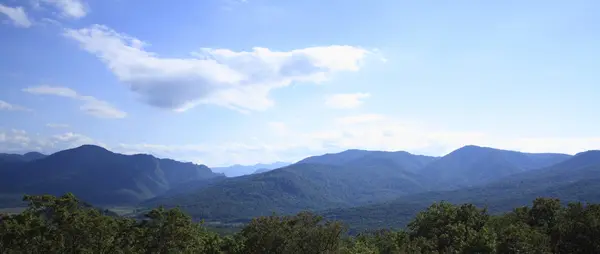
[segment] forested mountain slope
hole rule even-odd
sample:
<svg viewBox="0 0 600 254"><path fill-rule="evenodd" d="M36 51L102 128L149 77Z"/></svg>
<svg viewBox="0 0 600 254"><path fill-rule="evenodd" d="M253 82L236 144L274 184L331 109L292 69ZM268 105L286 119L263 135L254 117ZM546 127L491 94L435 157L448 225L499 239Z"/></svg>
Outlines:
<svg viewBox="0 0 600 254"><path fill-rule="evenodd" d="M85 145L80 147L63 151L32 161L7 165L3 165L0 171L0 191L3 195L14 194L50 194L59 195L70 192L95 205L120 204L135 204L143 200L154 197L165 192L171 188L185 182L219 176L205 166L179 162L168 159L159 159L149 155L124 155L111 152L99 146Z"/></svg>
<svg viewBox="0 0 600 254"><path fill-rule="evenodd" d="M352 166L373 165L383 161L390 166L394 166L403 170L415 173L428 164L437 159L437 157L410 154L410 153L402 151L393 152L379 151L372 151L352 149L341 152L309 157L298 162L299 163L303 163L345 166Z"/></svg>
<svg viewBox="0 0 600 254"><path fill-rule="evenodd" d="M146 207L164 205L168 207L181 206L194 217L212 220L233 220L274 213L292 213L307 209L315 210L339 207L346 207L391 199L401 195L424 191L420 184L413 179L417 176L410 172L403 170L387 160L378 161L372 159L362 163L361 166L341 166L318 164L299 163L264 173L226 179L189 193L173 196L156 198L144 203Z"/></svg>
<svg viewBox="0 0 600 254"><path fill-rule="evenodd" d="M420 210L432 203L442 201L447 201L453 203L470 203L480 206L487 206L491 212L505 212L519 206L527 205L529 201L538 197L554 197L565 201L600 202L600 151L588 151L576 155L565 161L546 168L533 170L503 178L486 185L449 191L427 192L401 197L395 200L367 206L344 209L336 209L323 212L326 217L341 219L352 225L360 227L375 227L383 225L392 225L396 227L404 226L406 222Z"/></svg>
<svg viewBox="0 0 600 254"><path fill-rule="evenodd" d="M570 155L563 154L541 153L526 153L475 146L465 146L450 153L432 162L420 170L421 181L429 186L433 190L447 190L475 186L491 182L510 175L550 166L568 159Z"/></svg>

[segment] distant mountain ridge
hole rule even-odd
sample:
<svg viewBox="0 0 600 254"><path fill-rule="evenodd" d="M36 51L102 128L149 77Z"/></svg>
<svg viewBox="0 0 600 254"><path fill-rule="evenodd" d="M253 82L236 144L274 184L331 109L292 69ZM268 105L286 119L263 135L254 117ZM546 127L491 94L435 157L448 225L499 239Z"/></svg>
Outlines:
<svg viewBox="0 0 600 254"><path fill-rule="evenodd" d="M468 187L484 184L510 175L524 172L535 169L543 168L560 162L569 159L572 155L551 153L525 153L470 145L458 149L442 157L421 169L422 182L429 182L430 188L435 190L452 189Z"/></svg>
<svg viewBox="0 0 600 254"><path fill-rule="evenodd" d="M394 165L403 169L414 173L424 166L439 158L437 157L421 155L416 155L403 151L390 152L382 151L371 151L365 150L351 149L338 153L331 153L318 156L312 156L299 161L298 164L302 163L315 164L334 165L338 166L341 165L358 164L358 165L368 163L368 161L385 160Z"/></svg>
<svg viewBox="0 0 600 254"><path fill-rule="evenodd" d="M287 166L291 164L286 162L276 162L272 163L261 163L253 165L240 165L238 164L226 167L212 167L211 169L215 172L220 172L224 173L227 177L235 177L239 176L252 174L257 173L261 173L266 172L270 170Z"/></svg>
<svg viewBox="0 0 600 254"><path fill-rule="evenodd" d="M274 212L283 213L292 213L306 209L314 210L358 206L392 200L399 197L409 197L430 191L436 191L455 188L464 182L464 178L476 185L496 180L514 173L524 172L563 161L572 156L561 154L532 154L475 146L466 146L442 157L415 155L403 151L397 152L368 151L355 149L342 152L309 157L289 166L265 173L227 179L190 192L164 198L158 197L143 204L147 206L165 205L169 207L181 206L194 217L212 220L232 220L270 214Z"/></svg>
<svg viewBox="0 0 600 254"><path fill-rule="evenodd" d="M412 216L422 209L434 202L445 201L456 203L472 203L481 207L487 206L491 212L504 212L509 211L516 207L528 205L529 201L539 197L551 197L558 198L565 202L571 201L592 202L600 202L600 151L593 150L580 153L554 165L544 168L531 170L501 178L484 185L448 191L427 192L400 197L398 199L378 204L346 209L342 208L330 210L322 213L327 217L340 219L354 225L362 225L372 227L383 225L399 227L404 226Z"/></svg>
<svg viewBox="0 0 600 254"><path fill-rule="evenodd" d="M60 195L70 191L85 201L95 204L133 204L160 195L175 186L190 181L217 177L221 175L213 173L207 166L190 163L184 163L168 159L159 159L153 156L144 154L126 155L111 152L101 147L90 145L85 145L72 149L64 150L42 158L2 166L0 172L0 193L7 193L18 194L22 193L33 194L49 194Z"/></svg>
<svg viewBox="0 0 600 254"><path fill-rule="evenodd" d="M16 154L0 153L0 161L9 162L24 162L31 161L43 158L48 156L38 152L27 152L29 153L21 154Z"/></svg>

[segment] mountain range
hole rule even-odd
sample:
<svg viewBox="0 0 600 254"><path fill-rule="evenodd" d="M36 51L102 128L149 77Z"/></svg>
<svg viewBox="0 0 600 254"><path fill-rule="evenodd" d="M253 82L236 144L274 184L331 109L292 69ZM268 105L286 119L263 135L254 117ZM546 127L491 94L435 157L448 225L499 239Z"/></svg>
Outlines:
<svg viewBox="0 0 600 254"><path fill-rule="evenodd" d="M573 156L553 153L527 153L475 146L466 146L440 157L417 155L401 151L395 152L352 150L309 157L289 165L281 163L258 173L265 165L242 166L236 165L230 168L244 168L245 175L227 178L222 168L212 170L206 166L159 158L149 155L124 155L111 152L101 147L86 145L52 154L0 155L0 206L17 206L16 198L23 194L59 194L71 192L91 204L102 206L127 206L146 208L162 205L168 207L180 207L195 218L225 223L246 221L252 217L276 213L289 214L304 210L315 210L327 217L345 221L355 228L366 228L385 225L401 227L420 210L434 202L445 200L456 203L468 202L487 206L494 212L506 211L518 206L525 205L538 196L560 197L566 201L600 201L600 176L600 151L586 151Z"/></svg>
<svg viewBox="0 0 600 254"><path fill-rule="evenodd" d="M554 165L544 168L531 170L501 178L484 185L447 191L431 191L403 197L377 204L360 207L335 209L323 212L324 216L328 218L336 218L356 227L370 228L379 226L386 227L394 226L399 227L406 225L408 219L414 217L417 212L436 202L444 200L453 203L471 203L482 207L486 206L492 213L499 213L509 211L516 207L529 205L532 200L539 197L549 197L558 198L564 202L573 201L589 202L591 203L600 202L600 151L586 151L578 154Z"/></svg>
<svg viewBox="0 0 600 254"><path fill-rule="evenodd" d="M179 162L168 159L159 159L150 155L141 154L133 155L124 155L111 152L98 146L86 145L77 148L61 151L48 156L36 156L37 159L31 159L30 153L23 155L23 159L13 156L0 156L0 192L4 195L12 194L16 195L27 194L47 194L60 195L68 192L72 192L86 201L98 205L112 205L133 204L160 195L174 186L190 181L217 177L221 175L214 173L206 166Z"/></svg>

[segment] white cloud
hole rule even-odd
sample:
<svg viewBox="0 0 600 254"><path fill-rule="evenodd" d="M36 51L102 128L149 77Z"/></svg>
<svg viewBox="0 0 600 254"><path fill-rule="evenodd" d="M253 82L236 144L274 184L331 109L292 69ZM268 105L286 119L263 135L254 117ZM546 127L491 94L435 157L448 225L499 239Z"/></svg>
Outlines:
<svg viewBox="0 0 600 254"><path fill-rule="evenodd" d="M2 100L0 100L0 110L11 111L31 111L33 110L17 105L11 104Z"/></svg>
<svg viewBox="0 0 600 254"><path fill-rule="evenodd" d="M67 133L52 135L51 140L55 143L59 143L68 144L71 146L78 146L86 144L93 144L94 140L91 138L84 135L71 132L67 132Z"/></svg>
<svg viewBox="0 0 600 254"><path fill-rule="evenodd" d="M142 100L151 105L162 108L184 111L200 104L212 104L243 111L254 110L264 110L275 104L269 97L269 92L273 89L287 86L294 82L308 82L317 83L327 80L334 73L344 71L359 71L362 61L371 52L358 47L337 45L299 49L288 51L273 51L269 49L257 47L250 51L237 52L227 49L202 49L189 58L166 58L145 50L146 43L101 25L94 25L87 28L77 30L67 29L64 35L79 42L82 48L100 58L114 74L140 96Z"/></svg>
<svg viewBox="0 0 600 254"><path fill-rule="evenodd" d="M87 15L88 9L86 5L82 1L78 0L38 0L46 4L51 5L60 11L62 16L77 19L81 18ZM39 7L39 1L37 4Z"/></svg>
<svg viewBox="0 0 600 254"><path fill-rule="evenodd" d="M363 99L370 97L370 93L349 93L345 94L338 94L332 95L327 97L325 102L326 106L333 108L342 109L350 109L360 107L363 103Z"/></svg>
<svg viewBox="0 0 600 254"><path fill-rule="evenodd" d="M57 87L42 85L43 86L31 87L22 90L26 92L34 94L59 96L73 99L78 100L83 102L79 109L90 115L100 118L124 118L127 114L124 112L119 110L109 103L91 96L80 95L75 91L69 88L65 87Z"/></svg>
<svg viewBox="0 0 600 254"><path fill-rule="evenodd" d="M46 123L46 127L53 128L67 128L71 127L67 124L52 123L48 123L47 125Z"/></svg>
<svg viewBox="0 0 600 254"><path fill-rule="evenodd" d="M10 19L11 19L15 26L21 27L25 27L26 28L31 26L32 22L28 17L23 8L24 7L11 7L1 4L0 5L0 13L2 13L8 17Z"/></svg>
<svg viewBox="0 0 600 254"><path fill-rule="evenodd" d="M8 131L4 130L0 130L0 152L13 153L20 153L33 151L37 151L48 154L61 150L72 148L86 144L92 144L103 145L96 142L91 138L84 135L70 132L48 136L41 136L38 134L30 134L23 130L18 130L14 129Z"/></svg>

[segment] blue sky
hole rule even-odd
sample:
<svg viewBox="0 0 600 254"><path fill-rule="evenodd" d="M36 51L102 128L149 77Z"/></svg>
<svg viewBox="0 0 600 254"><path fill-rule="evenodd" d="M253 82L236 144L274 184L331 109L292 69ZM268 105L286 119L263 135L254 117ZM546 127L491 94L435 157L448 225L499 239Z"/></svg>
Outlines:
<svg viewBox="0 0 600 254"><path fill-rule="evenodd" d="M121 153L147 153L215 166L297 160L307 156L352 148L382 150L403 150L421 154L442 155L463 145L472 144L532 152L558 152L571 153L600 148L599 117L600 75L600 1L400 1L394 0L362 1L182 0L178 1L108 0L0 0L0 152L22 152L34 150L49 153L87 143L97 144Z"/></svg>

